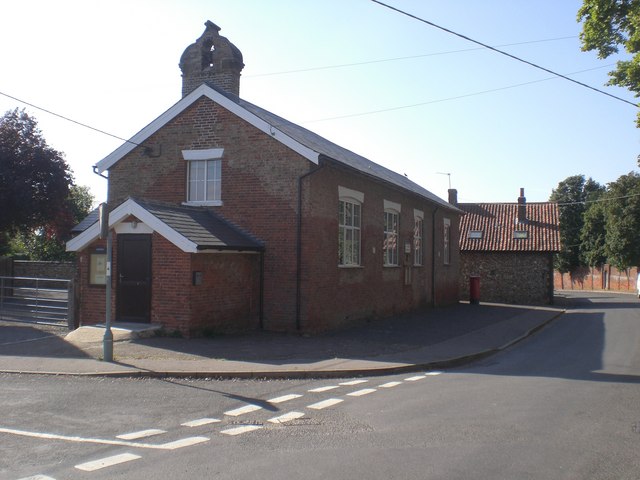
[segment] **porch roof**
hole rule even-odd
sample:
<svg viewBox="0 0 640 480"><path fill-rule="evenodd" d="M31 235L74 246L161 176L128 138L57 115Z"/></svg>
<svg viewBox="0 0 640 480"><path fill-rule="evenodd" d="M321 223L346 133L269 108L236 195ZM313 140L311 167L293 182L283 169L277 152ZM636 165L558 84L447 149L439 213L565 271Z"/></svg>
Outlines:
<svg viewBox="0 0 640 480"><path fill-rule="evenodd" d="M108 225L112 228L122 223L131 216L135 217L152 230L158 233L185 252L190 253L205 251L262 251L265 247L260 241L219 215L204 207L183 206L146 201L130 198L110 212ZM67 243L67 251L79 251L85 248L99 237L99 225L97 219L90 225L85 230Z"/></svg>

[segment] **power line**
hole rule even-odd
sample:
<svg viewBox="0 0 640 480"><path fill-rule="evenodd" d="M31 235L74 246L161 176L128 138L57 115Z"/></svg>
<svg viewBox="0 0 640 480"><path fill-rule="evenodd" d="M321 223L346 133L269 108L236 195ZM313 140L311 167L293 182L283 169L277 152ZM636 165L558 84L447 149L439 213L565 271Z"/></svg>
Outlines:
<svg viewBox="0 0 640 480"><path fill-rule="evenodd" d="M111 137L125 142L133 144L137 146L141 146L142 145L132 141L110 133L105 131L81 122L65 116L44 108L31 103L8 94L0 91L0 95L4 96L31 107L62 119L97 132Z"/></svg>
<svg viewBox="0 0 640 480"><path fill-rule="evenodd" d="M623 196L615 197L608 197L600 198L593 200L588 200L572 202L565 202L561 203L555 202L550 202L555 204L558 206L587 205L585 204L604 202L610 201L621 200L640 196L640 192L636 194L632 194Z"/></svg>
<svg viewBox="0 0 640 480"><path fill-rule="evenodd" d="M576 84L633 106L637 108L637 104L589 85L570 78L565 75L560 74L554 71L496 48L444 27L422 18L384 3L378 0L370 0L373 2L428 25L446 32L490 50L515 60L546 72Z"/></svg>
<svg viewBox="0 0 640 480"><path fill-rule="evenodd" d="M471 48L430 53L417 55L397 57L358 62L322 66L276 72L261 73L250 75L244 75L243 78L250 78L281 75L296 73L300 73L358 66L380 63L436 56L473 51L483 50L484 47ZM538 43L578 38L577 36L566 36L553 38L497 45L494 47L502 47L515 46Z"/></svg>
<svg viewBox="0 0 640 480"><path fill-rule="evenodd" d="M311 120L300 122L303 123L313 123L340 119L349 118L393 111L421 106L470 97L519 87L533 84L556 79L558 76L554 76L507 86L450 97L406 105L357 113ZM587 72L610 67L615 64L609 64L573 72L564 75L574 75Z"/></svg>

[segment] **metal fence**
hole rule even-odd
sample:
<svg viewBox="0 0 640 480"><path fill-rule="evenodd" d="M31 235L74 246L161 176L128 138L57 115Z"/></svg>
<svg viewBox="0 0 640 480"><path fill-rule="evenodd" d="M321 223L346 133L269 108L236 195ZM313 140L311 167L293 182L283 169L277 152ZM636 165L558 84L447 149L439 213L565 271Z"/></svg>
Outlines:
<svg viewBox="0 0 640 480"><path fill-rule="evenodd" d="M19 277L0 276L0 320L15 321L64 326L71 325L72 306L73 296L72 292L73 284L71 280L67 280L43 278Z"/></svg>

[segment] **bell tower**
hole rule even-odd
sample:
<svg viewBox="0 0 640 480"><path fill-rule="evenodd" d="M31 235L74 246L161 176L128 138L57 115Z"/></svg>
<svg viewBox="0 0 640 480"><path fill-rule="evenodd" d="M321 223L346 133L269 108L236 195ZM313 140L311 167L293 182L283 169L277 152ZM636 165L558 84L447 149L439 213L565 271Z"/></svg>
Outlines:
<svg viewBox="0 0 640 480"><path fill-rule="evenodd" d="M182 72L183 81L182 86L182 96L185 97L203 83L208 83L229 93L239 96L240 75L244 66L242 54L227 38L219 35L220 27L208 20L205 24L205 31L195 42L187 47L181 56L179 65Z"/></svg>

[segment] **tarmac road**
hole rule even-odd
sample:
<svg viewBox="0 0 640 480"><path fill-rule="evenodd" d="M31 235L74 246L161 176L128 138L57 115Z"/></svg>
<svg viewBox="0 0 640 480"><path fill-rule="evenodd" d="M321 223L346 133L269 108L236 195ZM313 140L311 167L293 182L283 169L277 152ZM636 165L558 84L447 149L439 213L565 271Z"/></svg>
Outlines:
<svg viewBox="0 0 640 480"><path fill-rule="evenodd" d="M533 336L502 352L465 367L385 376L365 376L347 379L232 381L185 379L87 378L0 374L1 407L5 413L0 430L0 478L14 479L40 475L55 479L98 478L265 478L480 479L638 479L640 436L640 303L630 295L570 294L564 302L569 311ZM121 437L146 432L156 432L130 441Z"/></svg>

